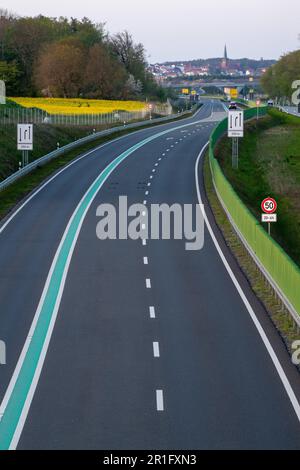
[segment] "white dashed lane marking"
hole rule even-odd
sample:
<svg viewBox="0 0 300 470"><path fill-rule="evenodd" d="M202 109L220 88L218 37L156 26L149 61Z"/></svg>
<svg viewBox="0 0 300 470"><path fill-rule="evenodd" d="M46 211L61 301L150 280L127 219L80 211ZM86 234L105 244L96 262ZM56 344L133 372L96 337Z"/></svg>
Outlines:
<svg viewBox="0 0 300 470"><path fill-rule="evenodd" d="M147 289L151 289L151 281L148 277L148 279L146 279L146 287Z"/></svg>
<svg viewBox="0 0 300 470"><path fill-rule="evenodd" d="M157 318L156 317L155 307L154 306L150 306L149 309L150 318L153 319Z"/></svg>
<svg viewBox="0 0 300 470"><path fill-rule="evenodd" d="M146 265L148 265L148 257L144 257L143 259L143 263Z"/></svg>
<svg viewBox="0 0 300 470"><path fill-rule="evenodd" d="M156 390L156 403L157 411L164 411L164 403L163 390Z"/></svg>
<svg viewBox="0 0 300 470"><path fill-rule="evenodd" d="M159 358L160 357L160 353L159 342L153 342L153 354L155 358Z"/></svg>

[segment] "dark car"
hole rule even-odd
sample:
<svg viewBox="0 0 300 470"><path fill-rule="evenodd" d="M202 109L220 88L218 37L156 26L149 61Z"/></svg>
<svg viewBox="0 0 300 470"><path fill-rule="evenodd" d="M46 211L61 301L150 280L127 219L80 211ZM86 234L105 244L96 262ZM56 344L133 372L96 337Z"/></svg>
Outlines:
<svg viewBox="0 0 300 470"><path fill-rule="evenodd" d="M231 102L229 106L229 110L237 110L237 103L235 102Z"/></svg>

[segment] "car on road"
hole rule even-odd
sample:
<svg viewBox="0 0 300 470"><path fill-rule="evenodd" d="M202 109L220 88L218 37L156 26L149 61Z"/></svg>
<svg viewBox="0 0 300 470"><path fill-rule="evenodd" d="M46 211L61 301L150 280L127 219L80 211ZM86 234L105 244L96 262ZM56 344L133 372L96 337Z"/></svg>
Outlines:
<svg viewBox="0 0 300 470"><path fill-rule="evenodd" d="M229 109L232 110L237 110L237 103L235 102L230 102Z"/></svg>

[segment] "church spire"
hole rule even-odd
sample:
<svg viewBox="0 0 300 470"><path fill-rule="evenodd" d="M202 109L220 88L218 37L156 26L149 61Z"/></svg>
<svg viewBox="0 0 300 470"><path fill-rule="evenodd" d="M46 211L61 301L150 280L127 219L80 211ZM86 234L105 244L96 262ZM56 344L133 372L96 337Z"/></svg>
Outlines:
<svg viewBox="0 0 300 470"><path fill-rule="evenodd" d="M224 54L224 58L227 62L228 58L227 49L227 45L225 43Z"/></svg>
<svg viewBox="0 0 300 470"><path fill-rule="evenodd" d="M224 71L225 70L228 68L229 63L227 50L227 46L225 43L224 52L224 56L221 61L221 67Z"/></svg>

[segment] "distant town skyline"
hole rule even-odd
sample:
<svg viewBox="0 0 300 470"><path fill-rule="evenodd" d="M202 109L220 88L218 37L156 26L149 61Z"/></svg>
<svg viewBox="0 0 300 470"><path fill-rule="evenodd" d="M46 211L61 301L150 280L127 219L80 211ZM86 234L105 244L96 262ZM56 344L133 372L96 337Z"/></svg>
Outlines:
<svg viewBox="0 0 300 470"><path fill-rule="evenodd" d="M159 83L167 82L171 80L176 80L184 78L201 78L212 76L235 77L246 78L253 81L254 79L262 76L266 71L268 67L272 65L276 61L268 60L255 60L247 58L235 59L230 59L228 56L227 46L225 43L223 57L220 58L196 59L188 61L182 61L166 62L151 64L149 66L149 70L154 76Z"/></svg>
<svg viewBox="0 0 300 470"><path fill-rule="evenodd" d="M222 2L215 0L203 4L196 0L192 0L186 5L178 0L167 1L153 0L146 10L139 0L111 0L100 4L94 0L87 0L83 3L76 3L66 0L63 3L57 0L41 4L35 0L29 0L25 3L20 0L12 0L1 6L23 16L34 16L39 14L55 17L64 16L81 18L85 16L96 22L103 22L111 34L127 29L134 37L135 41L144 43L147 53L147 60L152 63L170 61L185 61L201 58L222 57L224 44L228 44L228 58L237 59L246 57L253 59L277 59L282 55L300 47L298 36L300 32L299 22L300 4L298 0L287 0L283 2L252 0L251 4L242 5L239 0L229 0Z"/></svg>

